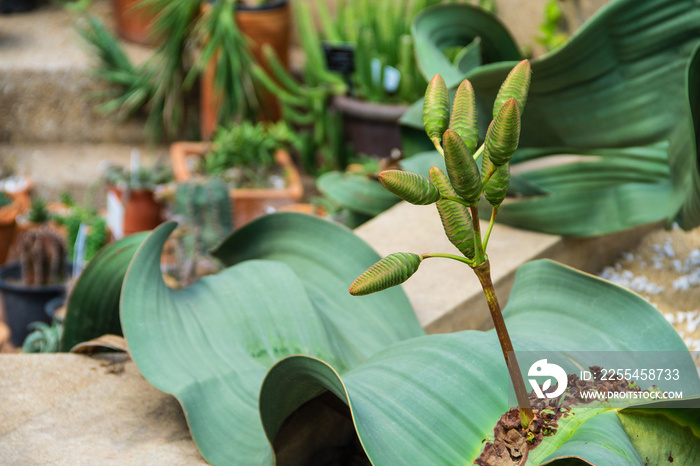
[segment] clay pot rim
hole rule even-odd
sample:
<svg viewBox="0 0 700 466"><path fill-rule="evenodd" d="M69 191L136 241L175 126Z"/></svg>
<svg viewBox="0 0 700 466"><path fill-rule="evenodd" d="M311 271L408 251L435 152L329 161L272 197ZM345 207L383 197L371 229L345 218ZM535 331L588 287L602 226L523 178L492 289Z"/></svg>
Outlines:
<svg viewBox="0 0 700 466"><path fill-rule="evenodd" d="M400 119L410 106L403 104L387 104L364 101L347 96L335 96L333 99L333 105L339 110L346 115L374 121L394 122Z"/></svg>
<svg viewBox="0 0 700 466"><path fill-rule="evenodd" d="M281 189L267 188L232 188L229 192L230 196L237 199L250 198L257 198L261 196L276 198L292 197L297 201L303 197L303 188L300 175L294 164L288 151L284 149L277 149L275 153L276 162L285 171L286 187ZM186 159L188 155L203 157L212 143L206 142L197 142L181 141L172 143L170 153L175 181L185 181L193 177L187 166Z"/></svg>
<svg viewBox="0 0 700 466"><path fill-rule="evenodd" d="M288 0L276 0L259 6L236 4L236 11L260 11L269 10L285 6L288 2Z"/></svg>
<svg viewBox="0 0 700 466"><path fill-rule="evenodd" d="M70 279L70 274L72 271L72 264L66 262L64 272L66 273L64 282L59 284L39 285L25 285L21 283L10 283L7 278L21 278L21 265L19 261L14 262L6 263L0 266L0 290L7 292L12 292L21 294L32 293L54 293L60 291L65 291L67 284Z"/></svg>

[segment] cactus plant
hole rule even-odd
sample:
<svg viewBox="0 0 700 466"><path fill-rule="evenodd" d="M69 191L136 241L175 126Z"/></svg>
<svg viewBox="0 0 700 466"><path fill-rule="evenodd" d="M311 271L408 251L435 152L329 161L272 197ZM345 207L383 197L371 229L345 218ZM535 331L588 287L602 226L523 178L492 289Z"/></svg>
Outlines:
<svg viewBox="0 0 700 466"><path fill-rule="evenodd" d="M18 246L23 284L37 286L62 283L64 278L66 248L64 240L55 232L47 228L27 232L19 238Z"/></svg>
<svg viewBox="0 0 700 466"><path fill-rule="evenodd" d="M233 221L232 206L226 185L223 181L215 178L197 178L190 181L181 182L176 185L174 196L170 208L170 217L180 223L180 229L174 236L177 262L174 270L167 271L174 276L179 286L186 286L203 273L201 268L212 268L213 261L207 252L219 244L233 229Z"/></svg>

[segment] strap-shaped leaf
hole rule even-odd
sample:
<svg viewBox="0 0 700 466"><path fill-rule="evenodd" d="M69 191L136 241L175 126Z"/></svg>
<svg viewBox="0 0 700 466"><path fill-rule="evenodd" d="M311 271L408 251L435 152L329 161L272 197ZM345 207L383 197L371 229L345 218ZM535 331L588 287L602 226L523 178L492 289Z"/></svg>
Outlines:
<svg viewBox="0 0 700 466"><path fill-rule="evenodd" d="M381 291L400 284L404 282L416 272L422 260L421 256L411 253L393 253L383 258L368 269L357 278L351 285L349 290L351 295L358 296L365 295Z"/></svg>
<svg viewBox="0 0 700 466"><path fill-rule="evenodd" d="M492 163L496 166L500 166L509 162L518 146L520 131L520 114L519 107L515 99L511 98L504 103L497 115L489 127L486 136L485 143L485 150L489 153Z"/></svg>
<svg viewBox="0 0 700 466"><path fill-rule="evenodd" d="M508 163L499 167L495 167L495 170L491 177L486 183L484 187L484 195L488 202L493 206L499 206L504 200L507 193L510 182L510 167ZM493 164L490 159L488 152L485 152L482 164L481 172L484 177L494 168Z"/></svg>
<svg viewBox="0 0 700 466"><path fill-rule="evenodd" d="M479 170L469 150L460 136L452 130L448 129L443 136L443 146L447 171L451 183L456 193L469 203L474 203L478 201L481 191L481 179Z"/></svg>
<svg viewBox="0 0 700 466"><path fill-rule="evenodd" d="M423 107L423 122L426 132L433 143L438 147L444 131L447 129L449 122L449 105L448 92L444 79L437 73L429 83L426 89Z"/></svg>
<svg viewBox="0 0 700 466"><path fill-rule="evenodd" d="M509 98L514 98L518 104L521 116L525 106L531 80L531 67L528 60L523 60L513 68L501 86L494 103L493 114L493 118L495 119L500 109Z"/></svg>
<svg viewBox="0 0 700 466"><path fill-rule="evenodd" d="M466 257L473 259L475 254L474 233L472 219L467 207L460 203L445 199L436 202L436 204L446 235L451 243ZM430 170L430 176L431 180L439 189L442 194L448 196L456 196L447 176L440 168L433 166Z"/></svg>
<svg viewBox="0 0 700 466"><path fill-rule="evenodd" d="M459 86L456 92L451 113L449 128L458 133L471 153L475 153L478 142L478 129L477 112L474 91L472 85L468 80L464 80Z"/></svg>
<svg viewBox="0 0 700 466"><path fill-rule="evenodd" d="M378 179L385 188L402 199L414 205L428 205L440 200L440 193L437 187L431 181L424 177L414 173L401 170L387 170L380 173Z"/></svg>

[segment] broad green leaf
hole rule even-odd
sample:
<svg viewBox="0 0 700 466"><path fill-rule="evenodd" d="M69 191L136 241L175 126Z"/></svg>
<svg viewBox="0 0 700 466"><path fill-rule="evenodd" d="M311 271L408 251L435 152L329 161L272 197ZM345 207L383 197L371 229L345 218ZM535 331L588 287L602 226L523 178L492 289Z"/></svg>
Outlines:
<svg viewBox="0 0 700 466"><path fill-rule="evenodd" d="M495 334L470 331L456 334L432 335L402 342L377 354L366 363L341 376L324 362L301 356L293 356L280 362L268 373L261 390L260 411L268 438L274 439L286 411L291 412L295 399L303 400L303 394L311 392L310 387L328 389L350 407L360 441L372 463L378 465L404 464L437 466L471 463L480 453L483 439L489 435L501 414L507 410L507 373ZM291 380L300 380L300 385L292 384Z"/></svg>
<svg viewBox="0 0 700 466"><path fill-rule="evenodd" d="M611 410L602 412L587 420L574 430L570 438L549 457L545 458L541 464L566 464L566 460L585 459L589 464L598 465L622 466L633 465L643 466L645 464L635 449L620 422L615 412ZM536 448L533 457L541 458ZM529 459L528 464L538 464Z"/></svg>
<svg viewBox="0 0 700 466"><path fill-rule="evenodd" d="M456 55L453 60L453 64L459 69L461 73L465 74L474 69L482 65L481 50L481 41L480 37L476 37L472 42L461 49Z"/></svg>
<svg viewBox="0 0 700 466"><path fill-rule="evenodd" d="M253 259L263 259L281 262L289 266L300 279L318 312L322 314L333 341L339 343L336 351L344 353L344 358L353 365L361 362L380 349L395 342L423 334L421 327L402 288L394 288L366 297L352 297L348 291L350 284L369 267L382 258L351 231L328 221L307 215L294 213L278 213L265 216L241 228L220 245L213 253L225 264L229 266Z"/></svg>
<svg viewBox="0 0 700 466"><path fill-rule="evenodd" d="M695 405L694 409L665 408L651 407L647 408L639 407L625 409L618 412L619 419L624 429L641 458L645 460L646 464L695 464L700 456L700 410Z"/></svg>
<svg viewBox="0 0 700 466"><path fill-rule="evenodd" d="M622 409L590 412L581 425L573 429L571 437L549 457L543 458L546 453L536 448L528 459L528 464L569 464L576 459L585 459L589 464L622 465L636 464L641 465L673 463L682 464L694 464L699 455L698 448L700 440L698 433L700 411L698 407L698 399L673 400L673 408L664 407L667 402L654 402ZM579 421L570 417L564 419L564 428ZM562 430L560 421L560 433L566 435Z"/></svg>
<svg viewBox="0 0 700 466"><path fill-rule="evenodd" d="M327 172L317 179L317 186L320 191L345 208L373 217L397 203L400 199L382 187L378 181L359 174L334 172Z"/></svg>
<svg viewBox="0 0 700 466"><path fill-rule="evenodd" d="M137 249L146 237L148 233L141 233L134 235L128 236L104 247L93 257L78 279L69 298L61 345L62 351L68 351L79 343L108 334L122 335L122 331L119 316L119 300L123 279L131 260Z"/></svg>
<svg viewBox="0 0 700 466"><path fill-rule="evenodd" d="M445 49L457 46L467 46L479 37L482 62L489 63L507 60L520 60L520 54L517 46L508 31L496 17L478 8L468 4L442 4L425 9L416 17L412 28L418 65L426 80L430 80L435 74L441 74L449 88L461 82L467 69L456 66L442 53Z"/></svg>
<svg viewBox="0 0 700 466"><path fill-rule="evenodd" d="M507 410L509 384L506 368L494 332L467 331L454 334L426 336L401 342L377 353L366 362L343 374L333 370L327 363L302 356L294 356L281 361L268 373L261 390L260 409L266 433L272 440L285 418L306 395L329 390L349 406L359 439L373 464L447 465L471 463L479 455L497 420ZM588 351L650 351L646 362L653 363L659 351L679 351L681 363L692 369L693 380L687 380L687 395L700 394L700 383L691 357L679 336L658 311L640 297L600 279L548 261L538 261L524 265L518 270L514 287L504 314L517 352L539 350L567 352L560 362L569 359L586 367ZM604 462L592 464L633 464L634 452L631 442L617 422L603 410L586 409L557 435L548 438L529 454L534 458L553 455L557 458L567 455ZM600 441L597 445L586 444L591 438ZM595 296L595 306L591 305L590 296ZM295 389L294 380L301 382Z"/></svg>
<svg viewBox="0 0 700 466"><path fill-rule="evenodd" d="M686 230L700 224L700 150L698 146L700 130L700 88L697 84L700 80L700 45L695 51L688 67L687 84L688 96L692 120L690 126L693 130L688 132L687 123L682 121L672 136L668 155L672 178L675 190L683 201L677 215Z"/></svg>
<svg viewBox="0 0 700 466"><path fill-rule="evenodd" d="M358 364L378 350L397 341L423 334L403 291L399 288L367 298L352 298L346 291L352 280L379 258L367 245L349 231L330 222L300 214L277 214L249 223L216 251L220 256L233 261L245 261L216 275L204 277L185 289L171 290L164 284L160 270L161 249L175 224L164 224L148 236L135 255L125 279L121 296L121 321L132 357L142 373L155 387L178 398L184 408L193 437L206 460L214 464L272 464L272 453L263 433L257 409L257 395L266 370L279 359L292 354L306 354L321 358L342 372ZM274 260L246 260L256 255Z"/></svg>

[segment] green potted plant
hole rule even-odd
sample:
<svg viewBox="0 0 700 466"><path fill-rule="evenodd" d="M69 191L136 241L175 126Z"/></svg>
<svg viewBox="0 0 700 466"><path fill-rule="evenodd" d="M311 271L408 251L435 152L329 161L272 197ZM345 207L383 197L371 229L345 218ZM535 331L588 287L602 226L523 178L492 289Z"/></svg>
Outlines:
<svg viewBox="0 0 700 466"><path fill-rule="evenodd" d="M291 15L288 0L219 0L210 5L205 2L202 17L196 32L203 45L201 54L195 66L202 74L200 81L200 128L202 139L207 140L211 138L219 125L243 118L257 118L261 116L271 119L279 119L279 105L275 96L256 83L251 76L251 69L256 62L268 67L262 57L264 45L272 48L284 67L288 67L291 27Z"/></svg>
<svg viewBox="0 0 700 466"><path fill-rule="evenodd" d="M211 143L201 142L178 142L171 146L171 158L174 176L177 181L184 181L189 179L196 173L207 176L217 176L225 180L230 187L230 194L236 227L241 226L253 219L270 211L298 202L303 197L303 188L300 176L287 149L295 143L295 136L282 122L273 125L243 121L240 125L233 125L230 129L220 128Z"/></svg>
<svg viewBox="0 0 700 466"><path fill-rule="evenodd" d="M104 100L99 107L101 111L127 117L143 110L147 115L146 129L152 140L194 138L201 128L202 139L208 139L219 123L226 123L243 118L258 118L271 104L266 100L261 103L263 89L251 80L250 69L263 43L274 47L281 60L286 64L289 46L290 22L287 0L271 0L263 2L246 2L234 0L223 0L212 3L198 0L143 0L142 5L146 10L159 11L153 26L161 40L153 55L141 65L134 65L116 40L95 17L90 17L81 25L79 32L95 51L101 63L95 75L114 86L114 90L104 94ZM200 52L196 54L194 44L201 44ZM201 86L199 91L194 88L199 77Z"/></svg>
<svg viewBox="0 0 700 466"><path fill-rule="evenodd" d="M63 214L67 211L67 206L60 202L47 202L42 196L36 196L31 201L29 209L17 217L17 227L20 234L29 230L41 228L42 226L47 225L54 229L59 229L55 220L56 216Z"/></svg>
<svg viewBox="0 0 700 466"><path fill-rule="evenodd" d="M128 169L124 167L110 164L104 168L103 178L107 184L108 196L108 217L112 223L111 227L113 234L118 240L121 236L154 229L162 220L163 205L156 199L155 193L156 187L172 181L172 173L169 165L162 163L157 159L152 166L148 167L140 164L138 157L134 151L132 158L132 167Z"/></svg>
<svg viewBox="0 0 700 466"><path fill-rule="evenodd" d="M153 45L158 42L153 35L154 31L153 25L157 10L148 7L147 3L143 0L112 0L112 9L114 13L117 34L124 39L136 43L144 45Z"/></svg>
<svg viewBox="0 0 700 466"><path fill-rule="evenodd" d="M9 263L0 268L0 288L2 292L6 320L11 330L11 339L13 346L20 347L28 333L29 324L36 321L50 323L50 318L45 312L46 302L65 293L66 284L70 275L70 267L65 260L66 251L65 240L55 232L47 228L25 232L18 241L19 262Z"/></svg>
<svg viewBox="0 0 700 466"><path fill-rule="evenodd" d="M315 2L322 28L320 38L313 25L310 6L305 2L297 2L295 10L301 42L307 57L307 68L317 81L327 80L331 74L334 82L345 79L345 88L334 97L333 104L343 115L345 137L353 146L355 151L369 155L388 156L393 148L401 148L401 142L398 120L407 109L409 104L421 97L426 82L416 65L413 49L413 40L410 33L414 16L425 7L438 3L442 0L430 0L406 4L389 0L366 2L355 0L338 1L336 17L332 18L324 2ZM334 54L343 58L336 67ZM344 68L345 78L337 72L340 68Z"/></svg>

